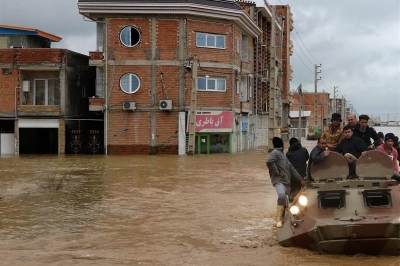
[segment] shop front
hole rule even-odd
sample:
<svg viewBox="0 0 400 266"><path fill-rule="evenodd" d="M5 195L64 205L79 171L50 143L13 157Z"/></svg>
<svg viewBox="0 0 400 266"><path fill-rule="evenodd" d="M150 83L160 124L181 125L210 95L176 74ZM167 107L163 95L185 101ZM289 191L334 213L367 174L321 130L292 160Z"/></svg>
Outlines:
<svg viewBox="0 0 400 266"><path fill-rule="evenodd" d="M198 111L196 114L196 127L195 150L195 154L232 153L232 138L234 114L230 111Z"/></svg>

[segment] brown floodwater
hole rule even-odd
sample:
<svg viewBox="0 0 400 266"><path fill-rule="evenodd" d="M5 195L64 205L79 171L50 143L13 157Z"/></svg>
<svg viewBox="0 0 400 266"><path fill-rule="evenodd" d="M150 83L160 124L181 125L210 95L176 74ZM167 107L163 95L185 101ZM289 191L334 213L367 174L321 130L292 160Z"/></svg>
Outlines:
<svg viewBox="0 0 400 266"><path fill-rule="evenodd" d="M297 265L380 265L391 266L400 265L400 257L358 255L354 256L322 255L312 251L296 248L286 248L278 245L274 223L276 196L275 191L270 183L265 164L267 153L264 149L233 154L223 154L184 156L45 156L41 155L0 157L0 265Z"/></svg>

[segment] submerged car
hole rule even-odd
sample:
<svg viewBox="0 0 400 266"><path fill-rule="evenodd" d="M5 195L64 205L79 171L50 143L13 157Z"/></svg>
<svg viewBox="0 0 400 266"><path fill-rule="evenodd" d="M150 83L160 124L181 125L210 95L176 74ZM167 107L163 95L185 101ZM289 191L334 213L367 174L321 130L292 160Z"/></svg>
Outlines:
<svg viewBox="0 0 400 266"><path fill-rule="evenodd" d="M333 152L322 162L311 166L311 176L314 180L306 187L301 190L287 207L282 228L277 229L279 243L283 246L301 247L317 251L321 254L375 254L400 255L400 192L398 182L392 179L393 173L393 163L387 155L379 151L368 151L356 161L356 177L350 180L348 163L342 155Z"/></svg>

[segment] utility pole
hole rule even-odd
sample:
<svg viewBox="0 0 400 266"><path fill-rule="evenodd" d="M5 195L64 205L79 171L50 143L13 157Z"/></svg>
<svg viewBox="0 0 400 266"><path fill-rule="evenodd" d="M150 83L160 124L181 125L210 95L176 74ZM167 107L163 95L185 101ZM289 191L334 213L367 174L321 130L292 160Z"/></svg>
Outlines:
<svg viewBox="0 0 400 266"><path fill-rule="evenodd" d="M302 117L301 113L302 105L302 84L300 84L297 89L298 90L299 98L299 115L298 124L299 122L298 129L298 139L301 144L302 133L301 130L302 128L301 123Z"/></svg>
<svg viewBox="0 0 400 266"><path fill-rule="evenodd" d="M336 101L338 100L336 100L338 89L337 90L338 86L334 86L334 108L333 113L337 113L337 103Z"/></svg>
<svg viewBox="0 0 400 266"><path fill-rule="evenodd" d="M276 19L275 6L272 6L272 15L271 32L270 59L270 63L269 96L269 104L268 113L269 111L268 118L269 116L268 125L268 152L271 152L273 149L273 145L272 140L275 134L276 120L275 115L276 117L275 103L276 105L276 91L275 68L275 62L276 54L275 47L276 45L275 40L276 26L275 28L276 23Z"/></svg>
<svg viewBox="0 0 400 266"><path fill-rule="evenodd" d="M342 118L344 122L345 120L345 108L346 108L344 95L342 95Z"/></svg>
<svg viewBox="0 0 400 266"><path fill-rule="evenodd" d="M321 64L317 65L315 63L315 75L314 82L315 86L314 101L314 133L318 133L318 121L317 117L318 109L318 100L317 95L318 97L317 90L317 82L322 78L318 78L317 75L322 72L317 70L319 69L317 68L321 67Z"/></svg>
<svg viewBox="0 0 400 266"><path fill-rule="evenodd" d="M192 86L191 95L190 116L189 130L188 151L188 155L193 155L195 152L195 141L196 119L197 97L197 88L198 86L197 77L198 61L197 56L194 56L192 66L187 66L192 68ZM189 63L190 65L190 60Z"/></svg>

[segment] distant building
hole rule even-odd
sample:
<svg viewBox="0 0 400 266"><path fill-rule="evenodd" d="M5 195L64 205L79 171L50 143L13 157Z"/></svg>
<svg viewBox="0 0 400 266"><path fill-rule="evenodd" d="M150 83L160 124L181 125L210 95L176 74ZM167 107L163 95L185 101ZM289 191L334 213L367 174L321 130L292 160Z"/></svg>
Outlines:
<svg viewBox="0 0 400 266"><path fill-rule="evenodd" d="M301 110L305 112L309 110L309 120L307 124L307 133L313 133L316 125L319 132L330 123L330 121L332 110L329 96L330 94L326 92L318 92L315 96L315 93L311 92L303 92L301 103L302 101ZM295 92L292 97L291 110L290 115L294 114L298 118L299 102L299 93ZM294 117L290 116L292 122Z"/></svg>

